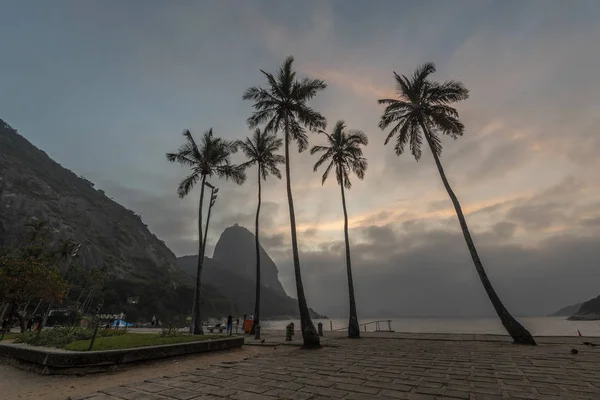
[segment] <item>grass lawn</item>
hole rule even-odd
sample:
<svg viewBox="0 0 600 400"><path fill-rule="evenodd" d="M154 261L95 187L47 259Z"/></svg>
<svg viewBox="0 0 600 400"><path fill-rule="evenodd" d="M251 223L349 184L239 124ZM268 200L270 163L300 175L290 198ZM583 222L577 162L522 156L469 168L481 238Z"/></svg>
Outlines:
<svg viewBox="0 0 600 400"><path fill-rule="evenodd" d="M220 339L226 336L209 335L185 335L174 337L162 337L157 334L129 333L124 335L104 337L96 337L92 351L121 349L170 344ZM81 340L70 343L63 349L77 351L87 351L91 340Z"/></svg>
<svg viewBox="0 0 600 400"><path fill-rule="evenodd" d="M17 337L22 334L19 332L20 333L13 332L9 332L11 333L6 333L3 340L13 340L17 338ZM0 331L0 336L1 338L2 334Z"/></svg>

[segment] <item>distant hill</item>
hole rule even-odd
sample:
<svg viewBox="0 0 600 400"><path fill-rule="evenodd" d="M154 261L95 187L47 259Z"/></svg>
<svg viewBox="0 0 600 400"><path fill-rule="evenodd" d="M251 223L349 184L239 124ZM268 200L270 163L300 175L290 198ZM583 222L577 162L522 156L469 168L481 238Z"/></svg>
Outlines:
<svg viewBox="0 0 600 400"><path fill-rule="evenodd" d="M592 299L588 301L583 303L577 312L568 318L570 320L600 320L600 296Z"/></svg>
<svg viewBox="0 0 600 400"><path fill-rule="evenodd" d="M214 287L229 298L234 303L239 315L254 313L255 285L255 243L254 234L237 224L228 228L222 233L216 246L213 258L205 257L203 273L203 282ZM261 245L261 281L263 285L261 292L261 318L297 318L299 314L297 300L292 298L287 295L278 279L278 269ZM179 266L192 277L196 277L197 255L178 257L177 261ZM323 317L311 309L314 319Z"/></svg>
<svg viewBox="0 0 600 400"><path fill-rule="evenodd" d="M578 303L565 307L550 315L551 316L563 316L568 317L576 313L580 308L583 303Z"/></svg>

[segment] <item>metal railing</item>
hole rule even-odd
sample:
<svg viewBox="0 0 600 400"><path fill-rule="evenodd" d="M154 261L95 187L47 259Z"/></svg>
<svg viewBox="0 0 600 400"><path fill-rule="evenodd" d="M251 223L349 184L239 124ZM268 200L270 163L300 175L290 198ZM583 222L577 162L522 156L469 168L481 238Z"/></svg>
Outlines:
<svg viewBox="0 0 600 400"><path fill-rule="evenodd" d="M367 325L371 326L371 325L375 324L375 328L374 332L394 332L391 327L391 320L376 320L378 321L373 321L365 323L359 324L359 326L365 331L363 332L367 332ZM334 331L339 331L348 329L348 327L339 328L334 330L331 321L330 322L331 330ZM385 328L387 323L387 329L383 329L382 330L382 326Z"/></svg>

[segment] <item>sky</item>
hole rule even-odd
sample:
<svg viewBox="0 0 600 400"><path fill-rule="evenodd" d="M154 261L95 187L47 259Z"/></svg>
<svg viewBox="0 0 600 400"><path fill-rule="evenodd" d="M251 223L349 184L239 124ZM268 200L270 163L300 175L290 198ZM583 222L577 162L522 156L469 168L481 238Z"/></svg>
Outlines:
<svg viewBox="0 0 600 400"><path fill-rule="evenodd" d="M260 69L272 72L291 54L299 76L324 79L329 86L309 104L327 117L329 129L339 120L367 134L369 168L363 181L355 177L347 197L354 279L360 316L492 316L493 310L474 269L451 204L428 149L418 163L409 153L397 157L377 124L382 111L376 99L395 96L393 71L408 75L423 62L436 62L435 80L458 79L470 89L470 98L456 106L467 129L461 139L444 138L442 161L450 181L461 202L487 273L508 309L516 315L545 315L562 307L600 295L600 133L600 78L600 3L596 1L376 1L160 1L0 0L0 117L61 164L92 181L115 200L140 214L149 227L177 256L196 252L198 189L181 201L175 191L186 169L166 161L165 153L175 151L183 142L182 130L189 129L197 139L207 129L228 140L242 139L251 133L245 124L252 105L240 97L247 87L266 84ZM347 312L348 299L341 200L338 184L332 179L321 185L320 175L312 172L315 156L293 150L291 160L301 264L308 304L318 311L340 316ZM262 244L278 265L280 278L289 295L296 296L291 255L289 221L284 181L271 178L263 185ZM249 170L247 184L213 181L221 190L211 217L207 249L210 256L223 229L235 223L253 229L257 193L256 170ZM324 144L323 134L310 136L310 145ZM237 153L232 160L242 162L244 157Z"/></svg>

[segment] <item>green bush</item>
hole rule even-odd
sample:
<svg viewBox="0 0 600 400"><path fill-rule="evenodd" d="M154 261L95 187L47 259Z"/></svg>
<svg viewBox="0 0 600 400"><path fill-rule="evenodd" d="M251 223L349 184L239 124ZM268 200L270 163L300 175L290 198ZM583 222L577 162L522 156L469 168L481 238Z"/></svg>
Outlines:
<svg viewBox="0 0 600 400"><path fill-rule="evenodd" d="M18 337L15 341L18 342L38 346L54 347L61 348L72 342L82 340L90 339L93 335L93 331L89 329L85 329L78 327L62 327L58 328L43 330L38 336L37 332L28 332Z"/></svg>
<svg viewBox="0 0 600 400"><path fill-rule="evenodd" d="M124 329L118 329L120 330L114 329L103 329L98 331L98 336L103 337L119 336L124 335L127 333Z"/></svg>
<svg viewBox="0 0 600 400"><path fill-rule="evenodd" d="M171 327L167 329L162 329L162 330L160 334L161 337L176 337L181 336L182 333L177 329Z"/></svg>

